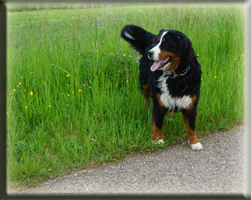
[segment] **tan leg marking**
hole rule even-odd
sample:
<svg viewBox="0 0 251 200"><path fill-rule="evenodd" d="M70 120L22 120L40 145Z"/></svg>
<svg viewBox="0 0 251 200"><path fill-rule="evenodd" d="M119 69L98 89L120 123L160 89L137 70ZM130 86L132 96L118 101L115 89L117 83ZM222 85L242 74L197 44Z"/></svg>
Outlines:
<svg viewBox="0 0 251 200"><path fill-rule="evenodd" d="M193 107L196 100L196 95L195 95L191 97L191 102L188 107L187 110L190 111Z"/></svg>
<svg viewBox="0 0 251 200"><path fill-rule="evenodd" d="M152 137L155 142L156 139L161 140L163 140L163 124L161 128L158 128L155 124L154 122L150 123L152 124Z"/></svg>
<svg viewBox="0 0 251 200"><path fill-rule="evenodd" d="M145 98L145 101L143 110L145 110L147 103L151 95L151 91L150 84L148 83L146 84L144 84L143 87L142 92Z"/></svg>
<svg viewBox="0 0 251 200"><path fill-rule="evenodd" d="M182 117L186 127L188 139L191 146L193 144L199 143L199 141L196 135L196 131L191 129L190 129L189 125L189 121L185 116L183 113Z"/></svg>

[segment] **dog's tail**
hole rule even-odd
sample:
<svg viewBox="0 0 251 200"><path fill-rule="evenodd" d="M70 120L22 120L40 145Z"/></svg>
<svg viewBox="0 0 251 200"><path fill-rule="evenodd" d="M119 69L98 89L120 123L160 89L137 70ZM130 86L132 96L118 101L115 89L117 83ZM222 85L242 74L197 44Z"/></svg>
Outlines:
<svg viewBox="0 0 251 200"><path fill-rule="evenodd" d="M125 39L127 41L138 51L139 51L142 55L147 46L149 46L152 42L153 40L157 38L157 36L147 31L140 27L133 25L127 25L122 29L121 33L121 37Z"/></svg>

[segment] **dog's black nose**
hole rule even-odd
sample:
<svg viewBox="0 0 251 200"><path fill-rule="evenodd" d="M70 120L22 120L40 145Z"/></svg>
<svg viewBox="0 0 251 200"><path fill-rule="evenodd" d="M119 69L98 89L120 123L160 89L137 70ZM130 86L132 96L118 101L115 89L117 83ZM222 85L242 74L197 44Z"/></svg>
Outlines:
<svg viewBox="0 0 251 200"><path fill-rule="evenodd" d="M147 54L149 59L151 60L154 53L153 51L149 51L148 54Z"/></svg>

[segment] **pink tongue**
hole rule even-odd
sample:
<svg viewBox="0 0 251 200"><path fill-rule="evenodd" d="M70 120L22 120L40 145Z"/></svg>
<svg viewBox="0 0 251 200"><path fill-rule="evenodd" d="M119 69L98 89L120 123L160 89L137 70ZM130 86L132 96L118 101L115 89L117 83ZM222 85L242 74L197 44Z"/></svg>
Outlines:
<svg viewBox="0 0 251 200"><path fill-rule="evenodd" d="M162 60L158 60L160 61L155 61L153 65L151 66L150 70L153 72L157 70L160 66Z"/></svg>

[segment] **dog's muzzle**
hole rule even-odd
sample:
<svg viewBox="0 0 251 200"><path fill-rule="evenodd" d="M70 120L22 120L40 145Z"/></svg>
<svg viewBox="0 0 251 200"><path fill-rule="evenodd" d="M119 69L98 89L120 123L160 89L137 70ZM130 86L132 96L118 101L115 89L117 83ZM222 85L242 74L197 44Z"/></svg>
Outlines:
<svg viewBox="0 0 251 200"><path fill-rule="evenodd" d="M152 51L148 51L148 55L147 53L148 59L153 60L153 58L154 52Z"/></svg>

